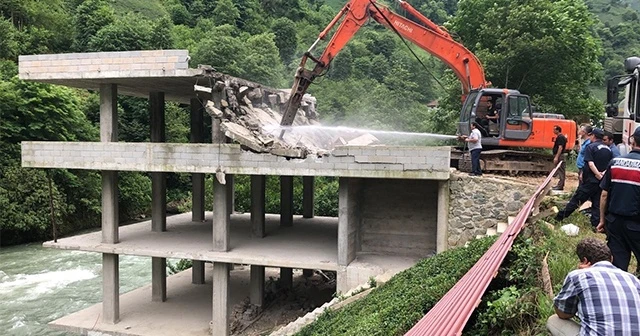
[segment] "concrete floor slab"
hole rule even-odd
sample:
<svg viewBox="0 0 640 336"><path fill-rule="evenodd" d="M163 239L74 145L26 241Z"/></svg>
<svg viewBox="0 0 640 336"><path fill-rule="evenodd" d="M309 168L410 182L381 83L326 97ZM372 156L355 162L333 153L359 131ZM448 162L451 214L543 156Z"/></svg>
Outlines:
<svg viewBox="0 0 640 336"><path fill-rule="evenodd" d="M191 212L167 217L167 232L151 232L151 221L147 221L119 227L120 244L101 244L101 231L60 239L55 243L51 241L45 242L42 246L63 249L118 254L187 259L280 267L332 270L337 270L337 238L338 218L318 217L306 219L299 216L294 216L294 225L290 227L279 227L280 215L267 215L265 229L267 235L263 238L252 237L250 218L250 214L235 214L231 216L231 229L230 250L226 252L212 252L212 213L208 212L206 216L206 222L193 222Z"/></svg>
<svg viewBox="0 0 640 336"><path fill-rule="evenodd" d="M97 304L81 311L66 316L54 321L49 324L52 328L87 335L105 335L130 336L134 335L155 336L169 336L182 335L205 336L209 335L209 325L212 315L212 265L207 263L205 272L206 276L206 283L197 285L191 284L191 273L190 269L167 278L167 302L151 302L151 285L146 286L121 295L120 300L120 321L116 324L103 323L101 318L102 304ZM228 303L230 308L239 303L249 295L249 267L243 267L230 271L230 294ZM277 269L270 269L267 276L277 276Z"/></svg>

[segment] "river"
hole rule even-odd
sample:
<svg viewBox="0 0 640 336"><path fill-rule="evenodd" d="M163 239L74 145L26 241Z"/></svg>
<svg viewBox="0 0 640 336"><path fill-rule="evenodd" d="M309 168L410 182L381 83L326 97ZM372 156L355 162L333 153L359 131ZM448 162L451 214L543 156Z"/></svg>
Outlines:
<svg viewBox="0 0 640 336"><path fill-rule="evenodd" d="M66 336L70 334L53 330L47 326L47 323L76 311L86 308L101 301L102 286L101 275L101 254L43 248L39 243L0 248L0 335L11 335L20 336L27 335ZM120 256L120 293L127 292L151 282L151 258Z"/></svg>

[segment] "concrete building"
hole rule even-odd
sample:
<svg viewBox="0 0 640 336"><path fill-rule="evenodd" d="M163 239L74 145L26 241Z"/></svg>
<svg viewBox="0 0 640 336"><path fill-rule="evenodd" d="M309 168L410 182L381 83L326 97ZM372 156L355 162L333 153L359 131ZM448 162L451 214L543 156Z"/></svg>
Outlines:
<svg viewBox="0 0 640 336"><path fill-rule="evenodd" d="M212 133L213 143L204 143L202 98L194 93L194 84L212 77L211 69L189 69L187 50L165 50L19 56L20 79L94 90L100 92L100 142L22 142L22 163L24 167L100 170L102 175L102 231L44 243L48 247L102 253L103 300L101 304L53 322L56 327L85 334L94 331L117 335L229 334L229 309L234 301L247 294L255 305L263 305L266 267L279 267L281 284L291 283L292 269L313 269L337 271L337 291L344 292L367 281L369 277L393 269L397 270L410 266L418 259L447 248L450 147L339 146L326 155L297 159L243 150L240 145L227 143L219 128L219 121L213 120ZM152 216L151 221L120 227L118 217L118 171L150 172L152 177ZM117 95L126 95L149 98L151 133L149 143L125 143L117 141L118 128ZM152 257L151 287L120 295L119 256L124 254ZM168 172L193 173L193 208L191 213L166 217L166 176ZM191 144L165 143L164 101L172 101L191 105ZM315 217L313 211L314 176L339 177L339 218ZM233 214L233 175L251 175L251 214ZM265 214L265 179L267 175L280 176L281 214ZM166 258L193 259L194 265L190 279L183 275L166 278ZM302 216L293 214L293 176L302 176L304 195ZM213 213L204 213L205 174L217 174L213 189ZM250 283L242 285L229 276L232 264L250 265ZM283 99L270 99L278 92L244 80L243 85L257 87L267 93L256 99L277 109ZM209 98L222 110L226 98L224 89Z"/></svg>

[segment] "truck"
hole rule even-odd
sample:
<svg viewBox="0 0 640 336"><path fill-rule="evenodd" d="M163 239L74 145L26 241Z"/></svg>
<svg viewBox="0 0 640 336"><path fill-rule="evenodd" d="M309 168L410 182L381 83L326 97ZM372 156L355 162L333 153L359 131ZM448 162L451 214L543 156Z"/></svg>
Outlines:
<svg viewBox="0 0 640 336"><path fill-rule="evenodd" d="M640 117L638 113L639 96L638 83L640 79L640 57L629 57L624 62L625 74L613 77L607 80L607 99L605 107L606 115L604 125L604 129L613 133L615 142L619 148L622 155L631 151L631 145L629 139L637 127L640 126ZM620 93L624 93L624 97L620 100Z"/></svg>
<svg viewBox="0 0 640 336"><path fill-rule="evenodd" d="M552 149L555 139L554 126L560 126L570 145L576 141L577 127L574 121L565 119L562 114L539 114L534 112L529 96L512 89L502 88L491 88L491 83L486 80L484 69L479 59L463 45L455 40L445 28L434 23L404 0L396 0L408 17L402 16L373 0L350 0L319 35L317 39L304 54L297 70L289 99L286 104L281 122L282 126L291 126L303 97L312 82L327 71L331 62L362 26L372 20L393 31L401 38L409 41L441 60L456 74L461 84L463 105L457 125L457 135L469 135L471 123L475 121L481 124L483 151L481 157L482 171L516 174L523 172L547 173L554 167L550 155L534 149ZM466 171L469 167L469 161L462 148L452 148L452 166ZM318 43L330 37L327 45L318 58L312 54ZM309 70L306 66L309 60L315 64Z"/></svg>

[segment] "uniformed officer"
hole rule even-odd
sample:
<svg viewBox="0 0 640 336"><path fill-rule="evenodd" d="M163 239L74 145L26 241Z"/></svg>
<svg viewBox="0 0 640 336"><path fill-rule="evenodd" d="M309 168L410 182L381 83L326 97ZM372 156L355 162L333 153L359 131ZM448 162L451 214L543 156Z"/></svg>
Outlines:
<svg viewBox="0 0 640 336"><path fill-rule="evenodd" d="M640 260L640 130L638 126L630 139L632 150L629 154L613 159L600 184L602 191L601 199L600 220L597 228L598 232L607 232L607 243L613 255L613 264L623 270L627 271L632 253Z"/></svg>
<svg viewBox="0 0 640 336"><path fill-rule="evenodd" d="M592 229L595 231L600 219L600 202L601 194L600 181L612 158L612 154L610 148L603 141L604 133L602 129L593 129L592 134L593 138L593 142L586 147L584 156L585 164L583 168L583 180L564 209L556 215L555 219L560 221L569 216L583 203L588 200L592 201L591 212L591 221Z"/></svg>

